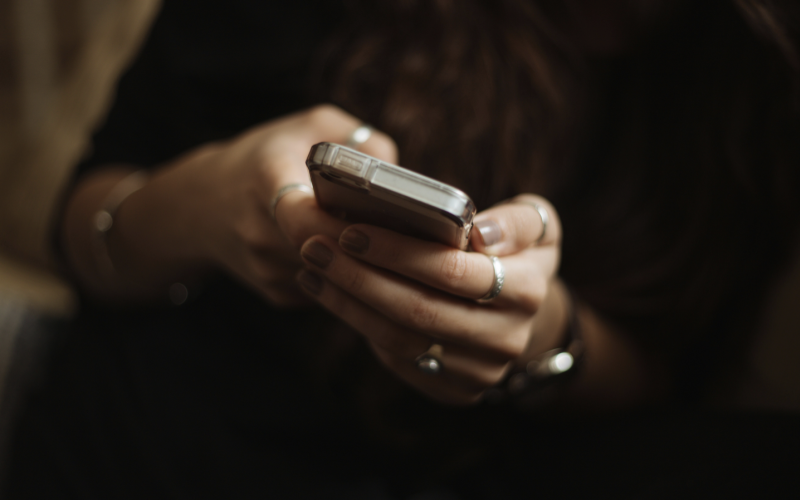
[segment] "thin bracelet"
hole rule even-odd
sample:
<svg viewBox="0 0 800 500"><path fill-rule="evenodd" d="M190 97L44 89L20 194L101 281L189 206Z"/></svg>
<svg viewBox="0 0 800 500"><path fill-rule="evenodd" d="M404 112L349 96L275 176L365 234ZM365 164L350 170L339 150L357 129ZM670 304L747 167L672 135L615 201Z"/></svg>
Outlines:
<svg viewBox="0 0 800 500"><path fill-rule="evenodd" d="M108 250L107 242L108 234L114 224L114 218L121 205L129 196L146 185L148 177L147 171L138 170L121 179L111 190L102 204L102 208L93 214L91 226L92 236L95 243L94 247L96 260L101 273L108 277L114 277L118 274Z"/></svg>

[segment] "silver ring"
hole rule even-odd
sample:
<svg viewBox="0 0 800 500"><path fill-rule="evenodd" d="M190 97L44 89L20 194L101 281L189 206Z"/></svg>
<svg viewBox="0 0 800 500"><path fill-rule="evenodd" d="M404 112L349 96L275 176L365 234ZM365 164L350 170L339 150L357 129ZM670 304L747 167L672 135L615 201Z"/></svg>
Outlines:
<svg viewBox="0 0 800 500"><path fill-rule="evenodd" d="M294 191L301 191L309 194L313 194L313 189L306 184L302 183L292 183L284 186L279 189L277 193L273 198L270 205L270 212L274 220L275 217L275 212L277 205L282 198L287 194Z"/></svg>
<svg viewBox="0 0 800 500"><path fill-rule="evenodd" d="M350 135L345 144L348 148L357 149L371 137L373 129L370 125L362 124L353 131Z"/></svg>
<svg viewBox="0 0 800 500"><path fill-rule="evenodd" d="M547 210L542 206L536 203L531 201L532 202L526 202L536 209L541 219L542 225L542 229L540 234L535 243L538 244L544 240L549 219L549 215Z"/></svg>
<svg viewBox="0 0 800 500"><path fill-rule="evenodd" d="M418 369L422 372L429 375L435 375L441 372L442 366L441 357L443 353L443 347L439 344L433 343L427 351L422 354L415 359L415 363Z"/></svg>
<svg viewBox="0 0 800 500"><path fill-rule="evenodd" d="M488 255L493 267L494 275L493 283L489 292L478 300L483 301L490 301L499 295L503 287L505 279L505 269L500 259L495 256Z"/></svg>

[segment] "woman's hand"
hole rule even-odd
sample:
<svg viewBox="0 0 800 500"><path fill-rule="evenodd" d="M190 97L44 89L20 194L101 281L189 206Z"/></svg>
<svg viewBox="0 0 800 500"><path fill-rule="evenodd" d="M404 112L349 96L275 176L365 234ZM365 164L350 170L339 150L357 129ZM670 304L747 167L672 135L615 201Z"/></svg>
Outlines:
<svg viewBox="0 0 800 500"><path fill-rule="evenodd" d="M338 239L330 235L315 235L303 245L301 255L311 268L298 276L303 287L325 307L363 334L380 360L400 377L434 399L449 403L466 404L476 402L486 390L502 379L512 363L554 347L563 328L564 317L561 297L552 286L560 255L560 224L556 212L546 200L530 195L522 195L505 204L490 209L478 215L471 240L475 252L464 252L435 243L425 242L374 226L354 225L347 228ZM442 371L434 376L420 371L414 361L433 344L442 345ZM499 296L486 304L477 301L491 289L494 277L493 266L486 253L500 257L506 271L505 283ZM530 201L547 208L549 220L543 240L537 241L542 233L542 219Z"/></svg>
<svg viewBox="0 0 800 500"><path fill-rule="evenodd" d="M205 267L222 268L260 292L273 303L287 306L308 299L297 290L294 277L302 264L297 251L306 238L318 234L336 239L347 224L319 209L312 195L298 191L287 193L276 207L276 219L271 214L271 203L279 188L291 183L311 184L305 160L312 145L324 141L344 143L361 122L334 106L324 105L276 120L254 128L229 141L205 145L158 169L145 187L134 193L121 205L108 238L108 250L120 275L112 279L99 275L88 237L91 217L109 191L129 170L102 170L82 182L72 195L64 226L67 252L80 277L98 294L121 301L166 295L165 290L174 281ZM396 150L393 142L384 134L375 131L361 148L365 153L396 163Z"/></svg>

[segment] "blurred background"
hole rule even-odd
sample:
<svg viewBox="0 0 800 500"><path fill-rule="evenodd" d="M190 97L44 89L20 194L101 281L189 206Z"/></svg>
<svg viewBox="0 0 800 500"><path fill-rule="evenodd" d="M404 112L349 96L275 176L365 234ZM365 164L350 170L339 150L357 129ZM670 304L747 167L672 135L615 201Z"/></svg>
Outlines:
<svg viewBox="0 0 800 500"><path fill-rule="evenodd" d="M74 166L86 155L92 132L97 128L113 100L115 86L122 72L136 55L160 6L159 0L0 0L0 475L5 468L7 442L26 394L36 385L49 345L57 341L78 307L76 295L57 256L54 226L60 212L64 191L72 177ZM774 293L748 361L747 376L737 394L715 403L721 407L765 410L794 413L800 412L800 292L800 258L796 258Z"/></svg>
<svg viewBox="0 0 800 500"><path fill-rule="evenodd" d="M59 212L63 192L72 175L72 168L86 152L92 131L108 107L119 74L134 55L160 3L152 0L1 0L0 5L0 461L2 472L10 429L27 392L37 379L47 346L54 341L64 325L74 314L77 306L76 297L55 256L53 226Z"/></svg>

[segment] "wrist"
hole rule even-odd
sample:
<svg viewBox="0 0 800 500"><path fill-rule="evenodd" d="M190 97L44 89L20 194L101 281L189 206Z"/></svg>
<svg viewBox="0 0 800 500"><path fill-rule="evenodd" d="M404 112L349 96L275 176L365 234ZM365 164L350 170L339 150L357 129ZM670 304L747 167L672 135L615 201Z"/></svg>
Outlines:
<svg viewBox="0 0 800 500"><path fill-rule="evenodd" d="M94 173L81 180L70 197L62 226L62 240L67 261L77 279L92 296L104 302L115 303L142 302L168 302L172 285L178 281L191 281L199 267L163 230L174 223L169 220L174 214L163 213L151 183L144 184L133 168L111 167Z"/></svg>
<svg viewBox="0 0 800 500"><path fill-rule="evenodd" d="M93 230L94 261L97 268L97 273L107 280L118 279L118 270L109 252L108 237L113 228L117 232L115 226L118 211L123 202L134 193L144 187L147 182L147 173L143 170L137 170L130 173L115 183L106 196L99 209L93 214L91 223Z"/></svg>
<svg viewBox="0 0 800 500"><path fill-rule="evenodd" d="M192 213L192 203L180 188L181 180L178 176L173 177L168 172L158 171L150 179L147 185L129 196L118 209L116 218L117 230L109 233L108 246L111 257L121 274L137 293L145 297L154 295L163 299L168 296L167 291L178 282L197 288L203 277L212 266L206 248L199 239L203 234L200 226L206 222L203 216Z"/></svg>
<svg viewBox="0 0 800 500"><path fill-rule="evenodd" d="M554 400L560 387L574 376L581 365L584 351L580 323L575 302L567 287L559 279L554 279L544 300L536 313L531 331L530 339L525 354L518 359L505 378L498 386L487 394L487 401L497 401L508 400L521 407L530 409L540 407Z"/></svg>
<svg viewBox="0 0 800 500"><path fill-rule="evenodd" d="M157 171L152 176L146 186L132 194L120 205L115 220L117 228L109 234L109 251L118 268L128 274L144 272L150 269L166 270L202 266L209 260L206 246L199 240L201 232L198 226L206 222L201 215L192 213L192 201L180 188L181 180L167 172Z"/></svg>
<svg viewBox="0 0 800 500"><path fill-rule="evenodd" d="M551 316L559 321L549 321L550 334L547 338L549 345L540 342L540 346L547 345L547 350L531 351L531 355L516 365L507 378L505 389L517 406L528 409L534 409L553 402L559 395L561 388L575 378L582 366L584 355L584 344L582 327L578 312L578 305L575 298L563 283L557 281L551 288Z"/></svg>

